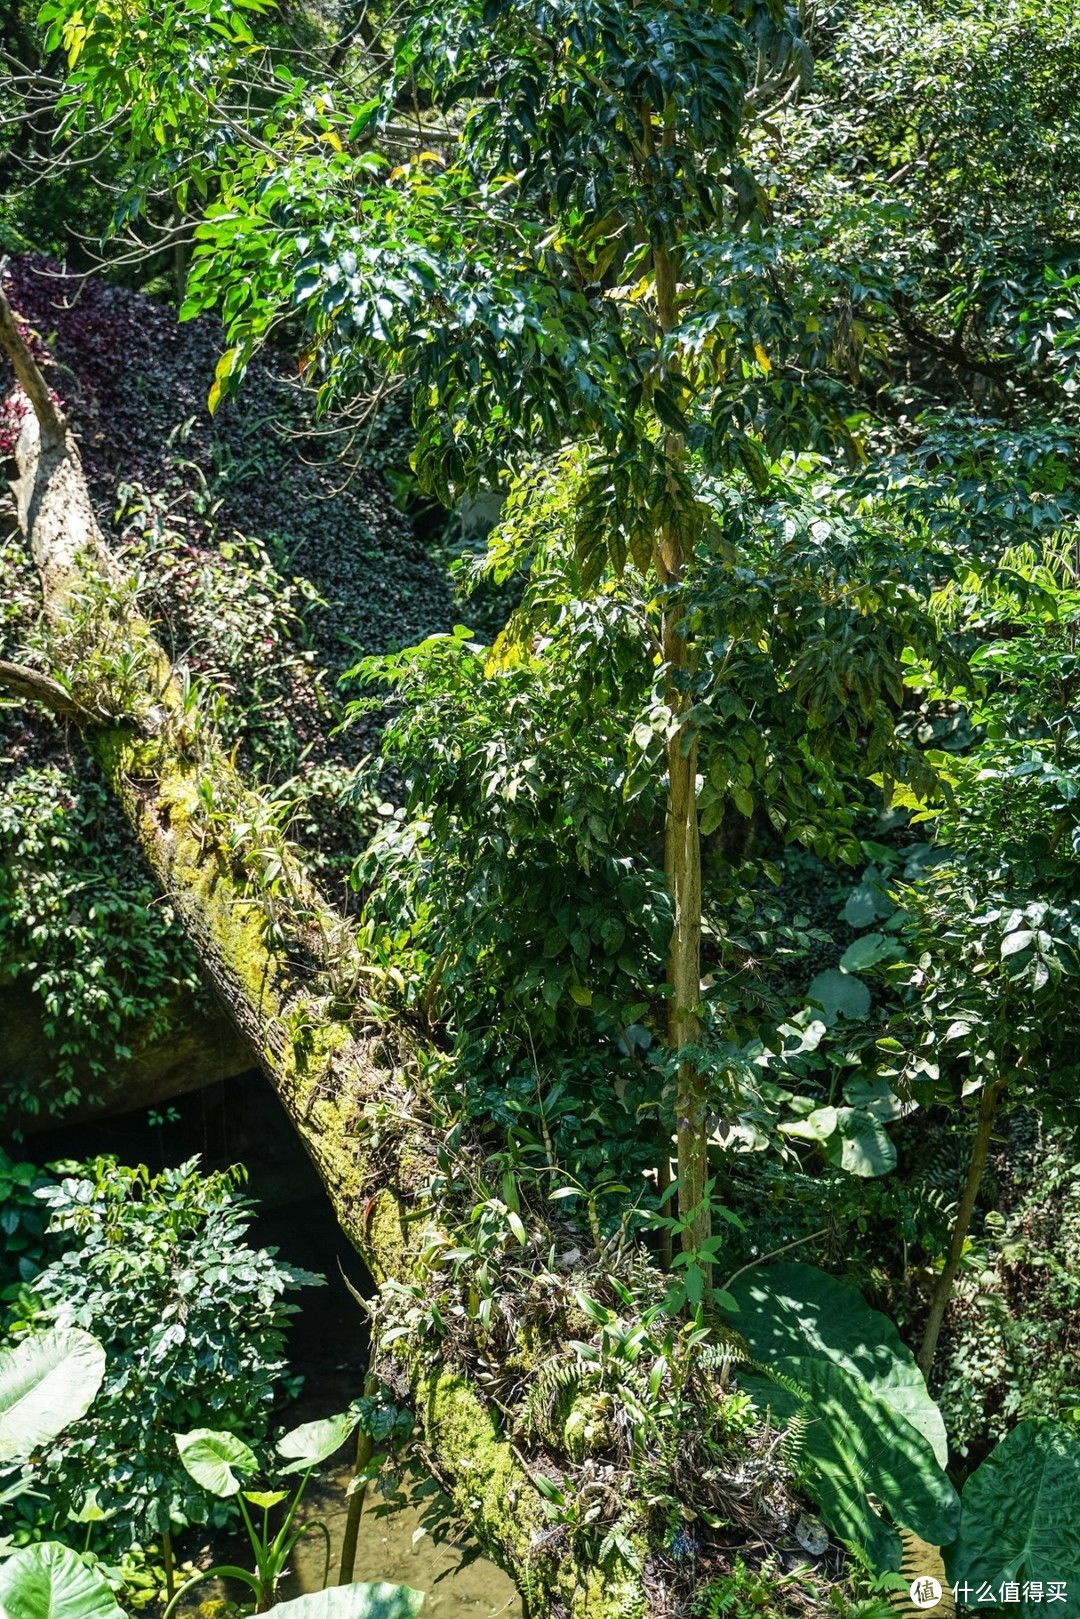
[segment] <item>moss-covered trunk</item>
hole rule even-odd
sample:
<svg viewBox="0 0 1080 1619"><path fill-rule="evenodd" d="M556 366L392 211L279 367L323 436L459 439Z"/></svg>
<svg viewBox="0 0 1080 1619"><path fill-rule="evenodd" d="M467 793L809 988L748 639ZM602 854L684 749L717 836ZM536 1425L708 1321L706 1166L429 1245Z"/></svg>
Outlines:
<svg viewBox="0 0 1080 1619"><path fill-rule="evenodd" d="M60 418L39 420L28 410L17 445L17 505L42 583L45 610L60 649L77 647L79 664L51 671L75 697L82 736L131 822L145 857L170 901L219 999L273 1085L327 1189L339 1222L376 1280L410 1281L437 1213L423 1198L437 1152L419 1108L402 1106L393 1151L371 1149L364 1104L404 1095L416 1050L407 1027L375 1009L346 923L314 888L290 849L270 832L271 878L266 839L249 830L272 825L267 808L185 710L164 653L129 607L108 615L124 586L95 520L75 444ZM420 1431L444 1483L485 1550L529 1593L531 1614L578 1619L631 1619L651 1611L639 1572L615 1552L595 1567L564 1538L555 1553L544 1500L493 1414L466 1377L427 1354L413 1354L407 1365ZM119 673L133 664L141 671L137 691ZM95 615L109 622L107 638L94 640ZM48 395L28 374L30 400ZM14 355L21 381L29 356ZM73 641L72 613L81 625Z"/></svg>

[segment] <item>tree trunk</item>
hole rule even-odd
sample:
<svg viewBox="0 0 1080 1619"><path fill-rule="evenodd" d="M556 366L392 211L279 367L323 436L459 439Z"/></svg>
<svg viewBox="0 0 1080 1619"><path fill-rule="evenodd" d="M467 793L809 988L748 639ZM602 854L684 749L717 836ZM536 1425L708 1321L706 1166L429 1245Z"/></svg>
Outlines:
<svg viewBox="0 0 1080 1619"><path fill-rule="evenodd" d="M680 727L670 739L667 750L669 780L665 846L665 862L674 908L674 921L668 956L668 1039L673 1050L682 1053L699 1042L701 907L701 860L696 797L697 743ZM676 1084L676 1131L680 1217L687 1222L681 1241L684 1249L698 1248L711 1232L711 1219L705 1196L707 1172L706 1080L696 1059L680 1056ZM666 626L665 641L669 667L685 668L686 642L675 626ZM686 701L672 689L668 699L677 714Z"/></svg>
<svg viewBox="0 0 1080 1619"><path fill-rule="evenodd" d="M340 1556L338 1584L344 1586L353 1582L356 1555L363 1509L368 1485L360 1482L360 1476L370 1463L374 1450L374 1441L370 1433L361 1428L358 1433L354 1471ZM365 1393L371 1392L370 1381L365 1386Z"/></svg>
<svg viewBox="0 0 1080 1619"><path fill-rule="evenodd" d="M924 1377L929 1384L939 1337L968 1234L987 1160L995 1114L1004 1082L1000 1079L983 1087L971 1158L963 1190L954 1221L947 1259L933 1290L930 1311L917 1359Z"/></svg>
<svg viewBox="0 0 1080 1619"><path fill-rule="evenodd" d="M668 1045L678 1054L698 1045L702 930L701 847L696 800L697 738L679 722L693 702L686 687L691 671L691 659L684 628L685 607L677 591L664 610L663 652L666 669L666 701L674 720L667 748L668 786L665 832L665 867L675 913L667 961ZM711 1217L705 1194L707 1175L707 1080L696 1060L680 1055L675 1090L676 1142L679 1185L678 1203L684 1252L699 1249L711 1234ZM675 263L670 252L659 247L653 251L659 326L666 336L677 324ZM657 572L663 586L677 588L685 572L686 552L683 537L672 524L661 534L656 559ZM685 446L676 434L668 433L666 445L669 458L677 465L684 459ZM702 1267L711 1278L711 1267L705 1262Z"/></svg>
<svg viewBox="0 0 1080 1619"><path fill-rule="evenodd" d="M83 739L124 808L144 853L230 1018L250 1044L324 1182L343 1230L377 1281L427 1279L423 1255L445 1212L425 1201L425 1189L439 1174L440 1138L417 1095L416 1040L405 1024L372 1007L370 969L359 956L345 920L318 893L283 840L273 851L282 871L269 885L262 868L266 852L229 836L239 824L267 819L267 805L244 785L209 735L193 735L166 657L143 621L115 606L119 576L94 517L76 447L24 345L12 353L10 312L0 294L0 337L46 421L27 411L16 449L18 510L42 583L45 612L59 649L70 648L70 614L80 615L81 676L95 672L94 718L79 719ZM442 1359L438 1348L409 1349L399 1340L402 1370L411 1387L419 1437L436 1464L439 1478L486 1552L531 1593L532 1607L551 1619L635 1619L652 1611L637 1561L611 1551L601 1570L581 1543L555 1533L543 1495L493 1412L463 1373ZM108 661L118 651L137 652L145 689L113 720L117 693L109 690ZM108 641L95 646L86 601L106 603ZM383 1109L374 1146L365 1107L370 1101Z"/></svg>

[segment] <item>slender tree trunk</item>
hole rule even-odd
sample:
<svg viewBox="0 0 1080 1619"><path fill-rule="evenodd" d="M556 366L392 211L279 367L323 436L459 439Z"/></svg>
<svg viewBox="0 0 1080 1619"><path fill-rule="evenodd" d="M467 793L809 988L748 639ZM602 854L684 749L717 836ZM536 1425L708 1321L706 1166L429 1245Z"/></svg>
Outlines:
<svg viewBox="0 0 1080 1619"><path fill-rule="evenodd" d="M358 1483L359 1475L370 1463L374 1448L374 1441L370 1433L362 1428L358 1431L352 1491L348 1500L348 1509L340 1556L338 1584L344 1586L353 1582L358 1539L367 1485ZM364 1393L367 1397L374 1392L375 1382L370 1376L365 1379Z"/></svg>
<svg viewBox="0 0 1080 1619"><path fill-rule="evenodd" d="M963 1190L954 1221L946 1262L934 1286L929 1314L917 1359L924 1376L929 1384L940 1333L961 1259L986 1165L994 1120L1004 1081L1000 1079L983 1087L971 1158Z"/></svg>
<svg viewBox="0 0 1080 1619"><path fill-rule="evenodd" d="M669 789L666 828L666 866L675 912L668 957L668 1036L671 1049L681 1053L699 1042L701 907L701 860L696 798L697 745L679 728L668 744ZM676 1135L680 1217L691 1220L683 1235L683 1249L698 1247L711 1233L711 1219L704 1199L707 1174L706 1078L696 1060L684 1056L679 1062L676 1081ZM685 657L685 641L674 627L668 640L668 659ZM668 701L678 705L682 694L671 690Z"/></svg>
<svg viewBox="0 0 1080 1619"><path fill-rule="evenodd" d="M166 1529L162 1537L162 1550L167 1600L172 1600L175 1594L175 1572L171 1531Z"/></svg>
<svg viewBox="0 0 1080 1619"><path fill-rule="evenodd" d="M698 1044L701 965L701 848L696 796L697 741L683 726L677 724L667 745L668 789L665 835L665 868L675 911L667 961L668 1011L667 1030L670 1049L680 1053ZM699 1247L711 1235L711 1217L704 1197L707 1174L707 1079L694 1059L680 1057L676 1080L675 1105L680 1218L686 1222L681 1240L684 1252ZM685 605L677 589L666 605L663 624L663 652L667 671L666 701L676 722L693 702L686 687L693 667L684 627ZM677 325L675 261L668 249L654 249L658 321L665 336ZM655 563L662 584L677 587L683 578L687 558L683 536L671 525L661 534ZM685 447L678 435L668 434L667 453L676 464L684 459Z"/></svg>
<svg viewBox="0 0 1080 1619"><path fill-rule="evenodd" d="M671 1131L662 1115L659 1121L659 1152L657 1168L657 1188L662 1209L669 1213L667 1194L671 1185L671 1155L672 1142ZM671 1270L673 1250L671 1230L667 1227L661 1227L659 1231L659 1260L663 1270Z"/></svg>

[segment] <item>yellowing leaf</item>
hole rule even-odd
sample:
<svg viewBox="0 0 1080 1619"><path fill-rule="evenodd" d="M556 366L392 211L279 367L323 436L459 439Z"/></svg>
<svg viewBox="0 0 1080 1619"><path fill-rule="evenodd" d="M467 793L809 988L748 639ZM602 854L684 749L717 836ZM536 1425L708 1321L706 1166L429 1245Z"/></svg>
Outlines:
<svg viewBox="0 0 1080 1619"><path fill-rule="evenodd" d="M209 413L213 415L221 401L226 381L235 367L236 358L239 351L237 347L232 347L222 354L215 369L215 379L209 391L207 403Z"/></svg>
<svg viewBox="0 0 1080 1619"><path fill-rule="evenodd" d="M759 364L764 372L767 374L771 371L771 363L766 353L760 344L755 343L754 348L754 352Z"/></svg>

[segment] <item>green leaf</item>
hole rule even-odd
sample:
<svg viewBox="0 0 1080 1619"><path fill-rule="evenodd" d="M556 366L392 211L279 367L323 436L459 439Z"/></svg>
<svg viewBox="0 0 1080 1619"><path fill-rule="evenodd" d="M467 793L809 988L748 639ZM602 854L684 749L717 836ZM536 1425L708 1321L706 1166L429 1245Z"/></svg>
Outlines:
<svg viewBox="0 0 1080 1619"><path fill-rule="evenodd" d="M731 1287L740 1305L738 1327L757 1361L770 1366L785 1358L813 1356L829 1360L864 1381L876 1396L903 1417L927 1439L942 1467L947 1462L948 1446L944 1423L912 1354L889 1317L867 1305L858 1290L817 1267L791 1262L748 1273Z"/></svg>
<svg viewBox="0 0 1080 1619"><path fill-rule="evenodd" d="M0 1461L27 1459L36 1447L55 1438L64 1428L86 1414L103 1381L106 1361L104 1349L91 1334L76 1328L51 1330L28 1338L11 1348L0 1351Z"/></svg>
<svg viewBox="0 0 1080 1619"><path fill-rule="evenodd" d="M797 1357L778 1361L771 1369L781 1378L794 1380L805 1393L797 1394L766 1379L739 1374L760 1410L766 1406L785 1424L797 1417L806 1424L802 1460L806 1488L817 1501L823 1519L834 1534L879 1573L899 1567L903 1548L898 1534L869 1504L868 1495L878 1499L895 1525L908 1529L934 1545L947 1545L956 1535L960 1504L928 1441L858 1376L831 1361Z"/></svg>
<svg viewBox="0 0 1080 1619"><path fill-rule="evenodd" d="M245 1443L229 1433L198 1429L187 1434L174 1436L183 1466L195 1482L215 1496L223 1498L237 1494L240 1489L239 1473L255 1473L258 1468L258 1459Z"/></svg>
<svg viewBox="0 0 1080 1619"><path fill-rule="evenodd" d="M284 1490L276 1491L242 1491L244 1500L262 1510L270 1510L287 1499L289 1492Z"/></svg>
<svg viewBox="0 0 1080 1619"><path fill-rule="evenodd" d="M871 968L884 960L896 960L902 956L903 950L895 941L878 932L871 932L857 939L846 949L840 960L840 968L848 974Z"/></svg>
<svg viewBox="0 0 1080 1619"><path fill-rule="evenodd" d="M890 915L895 908L891 900L875 885L864 881L851 890L841 913L843 919L852 927L864 927L875 921Z"/></svg>
<svg viewBox="0 0 1080 1619"><path fill-rule="evenodd" d="M283 1469L286 1474L303 1471L326 1460L343 1445L357 1425L358 1415L350 1410L327 1418L301 1425L287 1433L277 1443L278 1454L291 1459L290 1465Z"/></svg>
<svg viewBox="0 0 1080 1619"><path fill-rule="evenodd" d="M222 398L226 386L233 372L237 367L239 351L238 347L234 346L225 350L219 359L215 368L214 381L209 391L207 402L207 407L210 414L214 414Z"/></svg>
<svg viewBox="0 0 1080 1619"><path fill-rule="evenodd" d="M871 1080L856 1076L844 1086L844 1098L849 1105L859 1109L884 1123L894 1121L903 1115L904 1105L884 1079ZM909 1111L917 1105L909 1103Z"/></svg>
<svg viewBox="0 0 1080 1619"><path fill-rule="evenodd" d="M963 1492L959 1536L945 1559L951 1581L989 1582L995 1590L1002 1581L1064 1581L1072 1592L1080 1588L1080 1432L1046 1418L1022 1420L968 1479Z"/></svg>
<svg viewBox="0 0 1080 1619"><path fill-rule="evenodd" d="M837 1128L838 1122L838 1109L827 1106L815 1109L805 1118L792 1122L784 1122L779 1127L781 1132L798 1138L810 1140L823 1144L830 1140Z"/></svg>
<svg viewBox="0 0 1080 1619"><path fill-rule="evenodd" d="M424 1601L424 1594L408 1586L385 1583L368 1583L359 1582L306 1595L278 1605L274 1609L275 1619L415 1619Z"/></svg>
<svg viewBox="0 0 1080 1619"><path fill-rule="evenodd" d="M895 1146L879 1120L867 1112L848 1107L836 1110L836 1133L829 1139L824 1152L829 1161L846 1172L866 1178L871 1178L888 1173L895 1168L897 1159Z"/></svg>
<svg viewBox="0 0 1080 1619"><path fill-rule="evenodd" d="M88 1567L76 1553L59 1543L44 1542L22 1548L0 1565L0 1610L10 1619L125 1619L103 1575Z"/></svg>
<svg viewBox="0 0 1080 1619"><path fill-rule="evenodd" d="M870 1011L871 999L869 988L858 978L835 969L828 969L816 975L809 985L808 992L810 999L821 1007L823 1018L827 1025L832 1026L839 1018L862 1019Z"/></svg>

